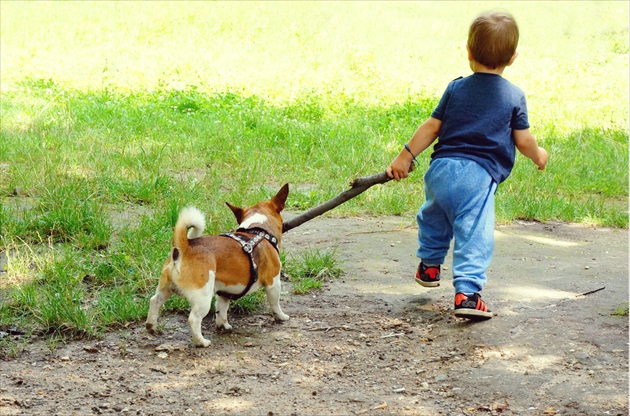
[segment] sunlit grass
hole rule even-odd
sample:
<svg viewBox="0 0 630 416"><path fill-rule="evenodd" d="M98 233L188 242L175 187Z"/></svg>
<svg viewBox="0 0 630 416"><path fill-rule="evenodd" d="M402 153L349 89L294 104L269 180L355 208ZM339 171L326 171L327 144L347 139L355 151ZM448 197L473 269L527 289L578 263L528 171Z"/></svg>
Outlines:
<svg viewBox="0 0 630 416"><path fill-rule="evenodd" d="M628 5L624 2L558 2L185 2L2 2L1 10L3 90L25 78L51 80L65 88L147 90L195 86L205 91L233 91L278 102L292 102L311 92L342 95L365 104L386 104L405 99L410 94L440 95L449 80L469 72L464 48L469 23L479 11L503 7L515 14L521 28L520 55L515 64L506 71L506 76L527 91L535 125L549 118L573 130L596 124L614 128L627 127L628 78Z"/></svg>

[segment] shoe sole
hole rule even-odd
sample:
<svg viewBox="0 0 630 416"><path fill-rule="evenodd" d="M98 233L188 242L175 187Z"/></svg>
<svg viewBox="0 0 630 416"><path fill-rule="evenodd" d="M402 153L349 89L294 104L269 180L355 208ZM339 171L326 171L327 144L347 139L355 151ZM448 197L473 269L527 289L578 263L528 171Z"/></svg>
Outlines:
<svg viewBox="0 0 630 416"><path fill-rule="evenodd" d="M486 312L473 309L459 309L454 311L454 314L456 317L463 318L475 321L482 321L490 319L495 315L491 312Z"/></svg>
<svg viewBox="0 0 630 416"><path fill-rule="evenodd" d="M427 282L417 278L415 278L415 281L420 285L424 287L436 287L440 286L440 282L438 281L431 282Z"/></svg>

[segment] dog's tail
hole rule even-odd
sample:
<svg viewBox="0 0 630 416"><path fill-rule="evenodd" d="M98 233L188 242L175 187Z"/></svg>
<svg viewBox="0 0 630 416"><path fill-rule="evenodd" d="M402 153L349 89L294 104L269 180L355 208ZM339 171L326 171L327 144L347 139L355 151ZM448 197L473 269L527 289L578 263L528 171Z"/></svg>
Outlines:
<svg viewBox="0 0 630 416"><path fill-rule="evenodd" d="M188 246L188 238L193 239L201 236L205 228L205 218L201 211L194 207L185 207L180 213L174 230L173 241L173 247L184 249Z"/></svg>

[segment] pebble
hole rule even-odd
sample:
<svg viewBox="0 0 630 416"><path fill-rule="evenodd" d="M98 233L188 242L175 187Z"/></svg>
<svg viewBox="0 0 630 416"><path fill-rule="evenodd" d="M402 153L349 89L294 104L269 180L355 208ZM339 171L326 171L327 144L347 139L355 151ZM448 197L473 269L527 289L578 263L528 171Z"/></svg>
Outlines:
<svg viewBox="0 0 630 416"><path fill-rule="evenodd" d="M175 348L174 346L167 344L162 344L154 348L154 351L159 352L165 351L169 352L174 350Z"/></svg>
<svg viewBox="0 0 630 416"><path fill-rule="evenodd" d="M501 358L501 352L497 351L485 351L484 353L483 351L483 356L485 359L494 358Z"/></svg>

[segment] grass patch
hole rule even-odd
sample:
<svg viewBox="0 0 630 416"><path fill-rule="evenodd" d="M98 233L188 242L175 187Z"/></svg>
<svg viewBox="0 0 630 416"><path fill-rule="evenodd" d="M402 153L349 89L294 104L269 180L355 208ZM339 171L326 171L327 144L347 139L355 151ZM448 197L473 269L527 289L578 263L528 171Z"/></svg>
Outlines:
<svg viewBox="0 0 630 416"><path fill-rule="evenodd" d="M624 305L626 306L622 306L616 309L611 315L624 317L628 317L629 315L629 311L630 309L628 305Z"/></svg>
<svg viewBox="0 0 630 416"><path fill-rule="evenodd" d="M293 294L303 295L313 290L321 289L323 282L333 280L339 277L343 273L338 264L334 250L328 251L321 251L317 249L310 249L296 256L292 256L288 258L283 269L283 273L291 281Z"/></svg>
<svg viewBox="0 0 630 416"><path fill-rule="evenodd" d="M470 73L464 49L468 24L479 11L496 7L492 2L431 3L379 2L367 6L352 2L245 3L95 2L1 2L0 202L0 264L7 272L0 275L0 328L18 327L22 332L60 337L95 337L107 329L144 318L172 237L172 228L182 207L195 204L207 214L209 234L233 230L236 224L224 202L243 206L272 196L283 182L292 185L286 209L302 212L346 190L351 179L383 171L435 106L449 80ZM628 227L628 2L591 2L547 4L544 17L528 2L503 3L517 17L522 32L518 59L504 75L527 92L532 131L551 155L547 171L541 172L519 155L512 176L497 191L497 222L508 222L518 218L578 222L624 228ZM430 152L424 152L409 180L372 188L326 215L414 215L424 198L422 176L429 164ZM332 253L312 252L285 262L296 292L306 292L340 273ZM262 304L262 292L238 301L233 308L248 313ZM170 311L188 311L187 301L175 297L164 306ZM416 27L433 28L430 36L417 37ZM439 62L432 58L440 50Z"/></svg>

